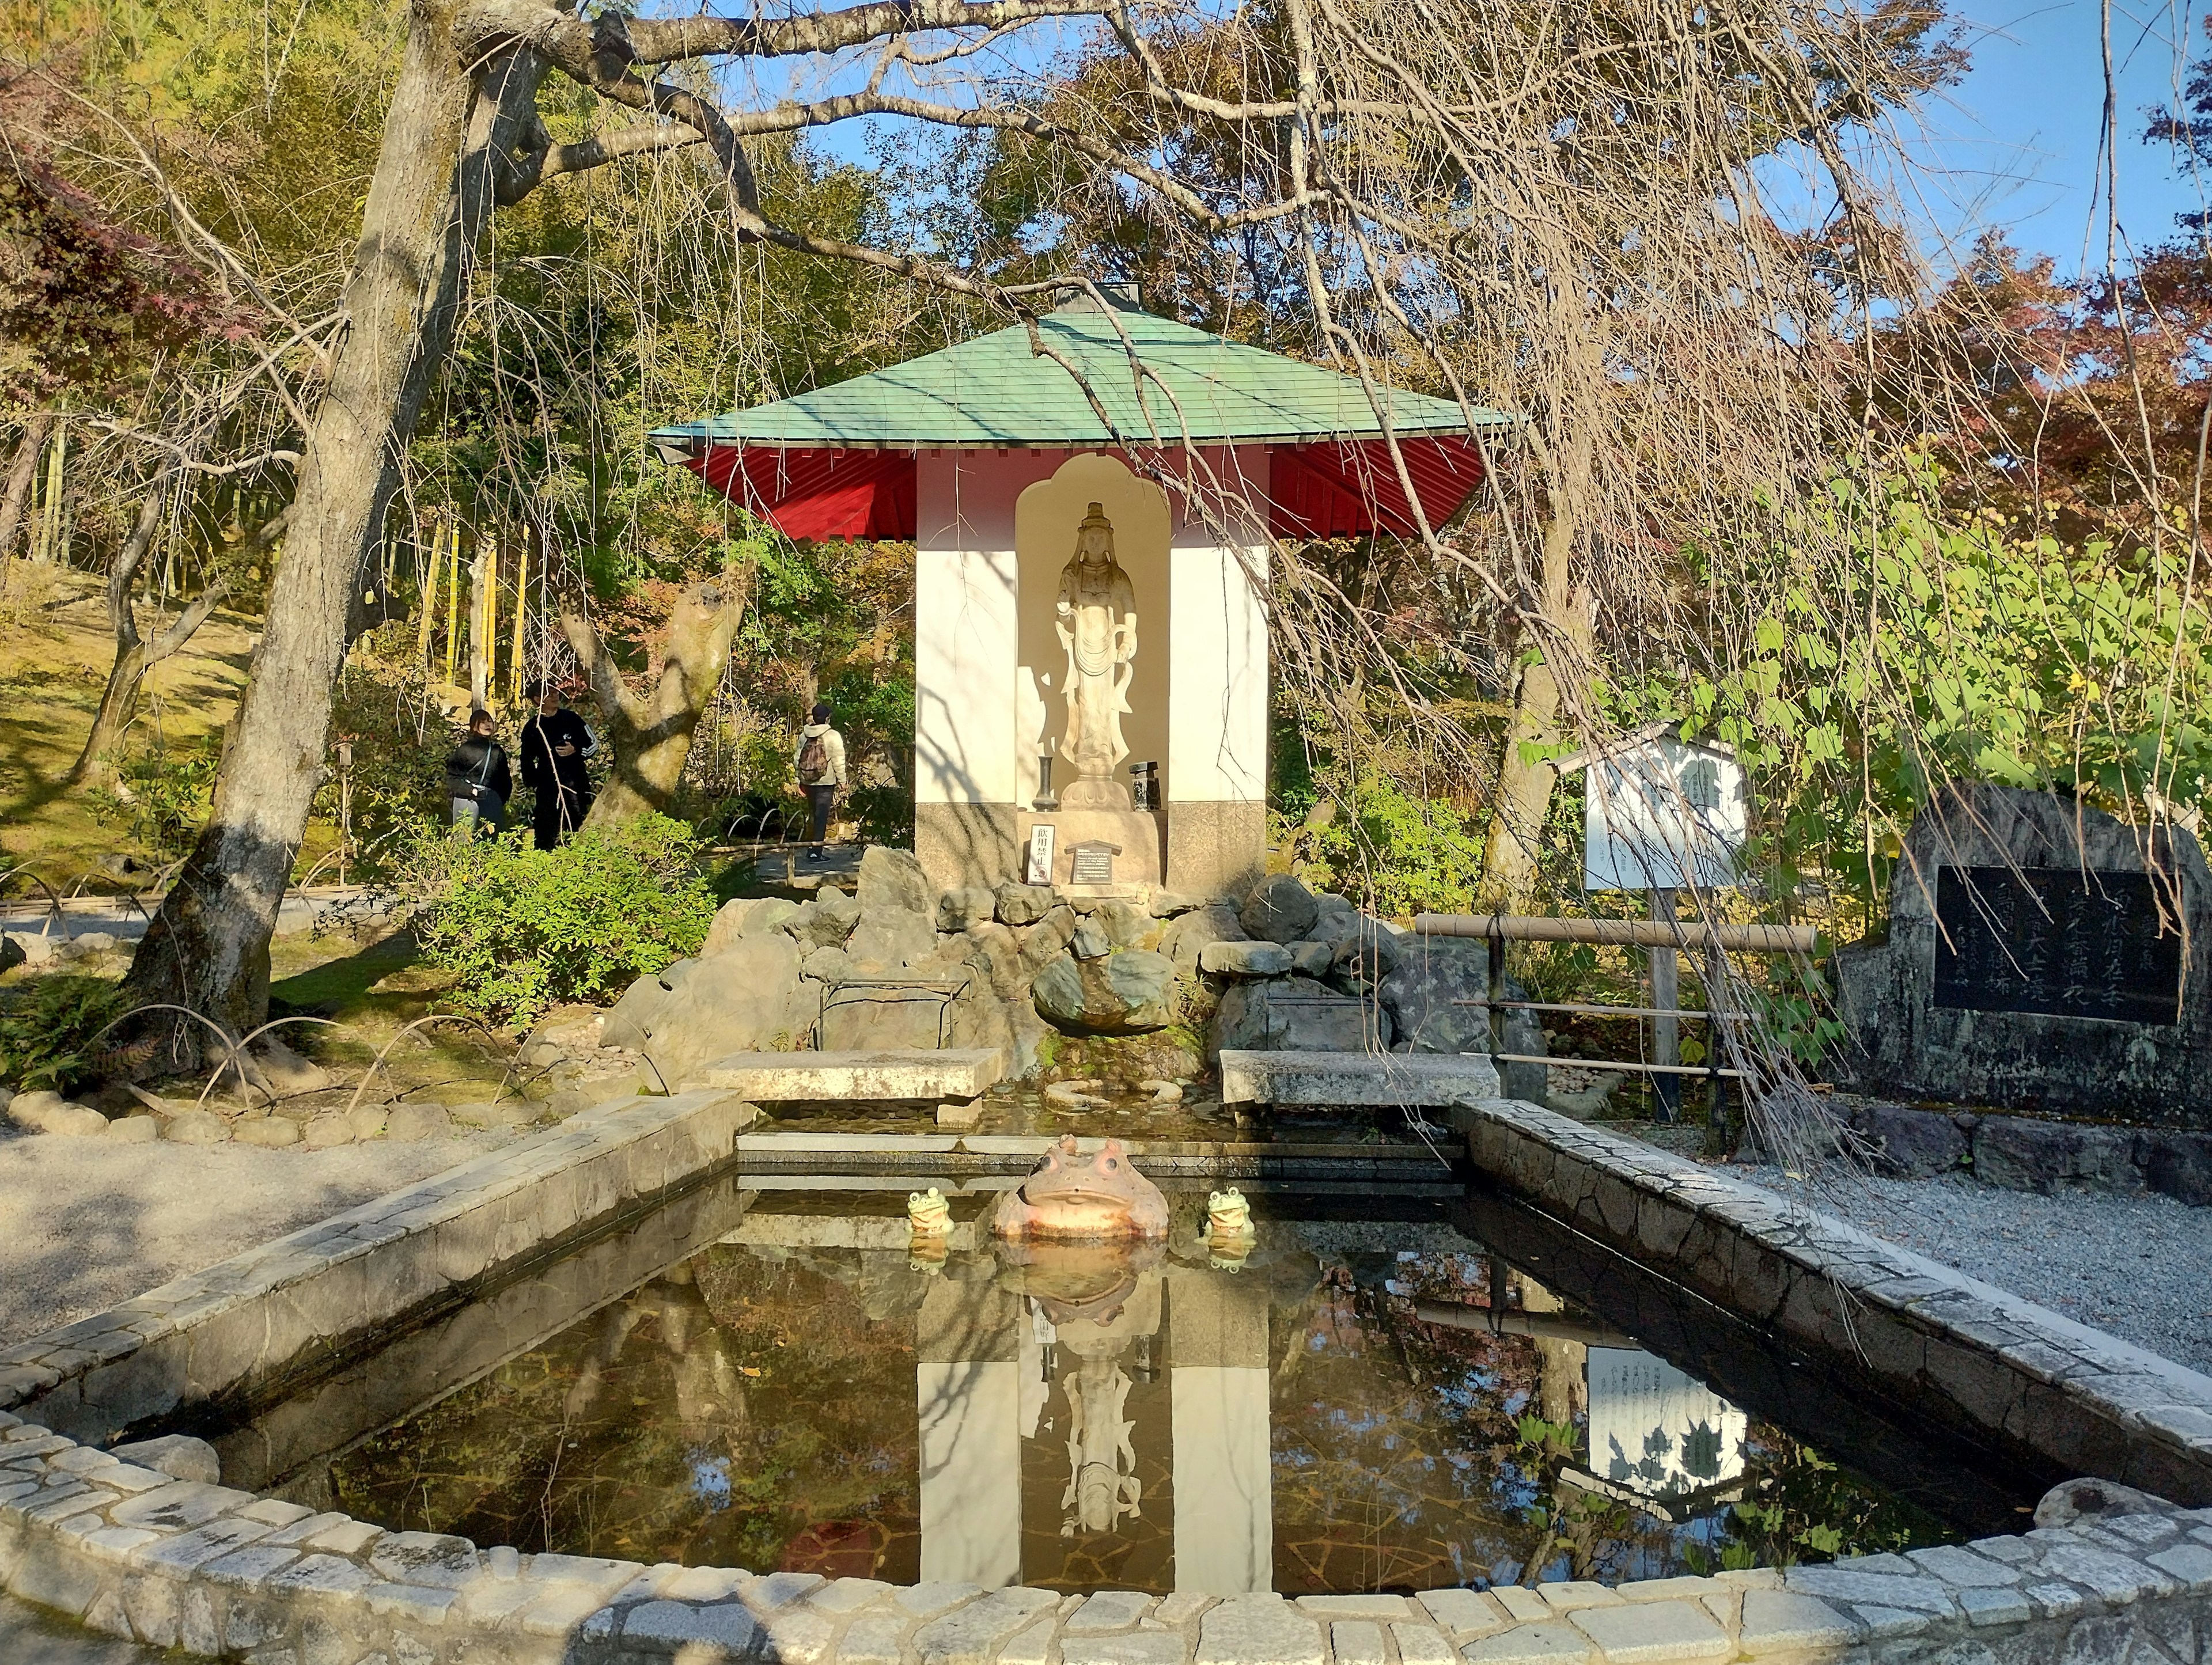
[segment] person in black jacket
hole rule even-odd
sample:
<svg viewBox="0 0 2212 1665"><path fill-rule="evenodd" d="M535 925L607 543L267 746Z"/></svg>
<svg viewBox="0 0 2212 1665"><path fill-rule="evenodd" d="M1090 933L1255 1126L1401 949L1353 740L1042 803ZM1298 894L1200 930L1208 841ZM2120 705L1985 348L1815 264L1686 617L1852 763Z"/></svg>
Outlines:
<svg viewBox="0 0 2212 1665"><path fill-rule="evenodd" d="M557 690L543 681L531 683L526 692L538 704L538 712L523 727L520 741L523 783L535 793L533 836L537 848L548 851L580 827L592 801L586 761L596 749L596 740L581 718L565 706Z"/></svg>
<svg viewBox="0 0 2212 1665"><path fill-rule="evenodd" d="M489 712L479 707L471 713L468 732L447 760L446 781L455 836L465 837L474 831L487 829L495 836L502 828L505 807L513 790L507 756L495 738L495 721Z"/></svg>

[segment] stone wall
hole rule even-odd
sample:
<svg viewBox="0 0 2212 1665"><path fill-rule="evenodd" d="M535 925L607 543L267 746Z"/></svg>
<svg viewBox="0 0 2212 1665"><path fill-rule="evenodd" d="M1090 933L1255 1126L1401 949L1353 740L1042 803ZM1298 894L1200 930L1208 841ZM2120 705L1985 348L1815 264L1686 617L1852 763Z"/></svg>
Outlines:
<svg viewBox="0 0 2212 1665"><path fill-rule="evenodd" d="M1929 1109L1863 1098L1849 1105L1847 1123L1867 1141L1879 1171L1907 1177L1925 1177L1963 1170L1994 1188L2049 1194L2065 1189L2160 1193L2197 1206L2212 1206L2212 1133Z"/></svg>
<svg viewBox="0 0 2212 1665"><path fill-rule="evenodd" d="M2190 1504L2212 1503L2212 1380L1725 1174L1522 1103L1498 1100L1454 1112L1481 1178L1777 1336L1915 1416L2034 1472L2103 1476Z"/></svg>

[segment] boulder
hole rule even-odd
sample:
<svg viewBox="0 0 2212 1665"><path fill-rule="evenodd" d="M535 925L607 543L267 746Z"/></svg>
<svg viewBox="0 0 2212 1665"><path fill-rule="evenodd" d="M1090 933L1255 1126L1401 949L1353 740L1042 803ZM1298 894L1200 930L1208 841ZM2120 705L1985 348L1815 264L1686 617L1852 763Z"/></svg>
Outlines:
<svg viewBox="0 0 2212 1665"><path fill-rule="evenodd" d="M667 996L645 1016L641 1049L649 1061L656 1082L673 1091L708 1064L734 1051L794 1049L811 1025L818 1011L817 994L801 993L799 946L789 936L779 933L745 939L714 958L694 963ZM602 1096L611 1096L618 1089L610 1086Z"/></svg>
<svg viewBox="0 0 2212 1665"><path fill-rule="evenodd" d="M658 973L648 974L637 979L606 1013L599 1029L600 1045L641 1050L653 1022L697 960L679 960Z"/></svg>
<svg viewBox="0 0 2212 1665"><path fill-rule="evenodd" d="M29 956L22 943L14 937L0 932L0 975L27 962Z"/></svg>
<svg viewBox="0 0 2212 1665"><path fill-rule="evenodd" d="M939 932L957 933L992 918L997 901L993 891L984 886L969 886L944 890L937 899L936 922Z"/></svg>
<svg viewBox="0 0 2212 1665"><path fill-rule="evenodd" d="M355 1142L356 1135L351 1121L344 1114L333 1112L315 1116L307 1122L302 1139L307 1150L319 1150L344 1145Z"/></svg>
<svg viewBox="0 0 2212 1665"><path fill-rule="evenodd" d="M843 945L860 918L860 907L848 894L833 888L823 888L812 901L798 908L782 924L781 929L806 948Z"/></svg>
<svg viewBox="0 0 2212 1665"><path fill-rule="evenodd" d="M859 923L844 945L857 973L863 975L878 975L900 969L931 954L936 947L937 935L932 914L888 906L865 907Z"/></svg>
<svg viewBox="0 0 2212 1665"><path fill-rule="evenodd" d="M1199 969L1200 957L1205 948L1214 942L1249 940L1249 933L1243 929L1235 911L1226 904L1217 903L1185 913L1173 921L1161 941L1159 951L1168 956L1181 972L1194 973Z"/></svg>
<svg viewBox="0 0 2212 1665"><path fill-rule="evenodd" d="M1172 1021L1171 987L1175 975L1174 964L1164 955L1135 949L1081 961L1066 955L1050 962L1038 975L1031 991L1038 1013L1062 1031L1081 1035L1127 1035L1162 1029Z"/></svg>
<svg viewBox="0 0 2212 1665"><path fill-rule="evenodd" d="M232 1133L233 1143L267 1148L283 1148L299 1143L302 1136L300 1126L287 1117L271 1115L240 1120L234 1127Z"/></svg>
<svg viewBox="0 0 2212 1665"><path fill-rule="evenodd" d="M732 899L718 910L698 953L702 958L722 952L746 936L763 934L783 928L800 910L799 905L784 897L751 897Z"/></svg>
<svg viewBox="0 0 2212 1665"><path fill-rule="evenodd" d="M1019 956L1028 973L1032 978L1066 950L1079 922L1072 908L1062 905L1056 907L1034 924L1018 932Z"/></svg>
<svg viewBox="0 0 2212 1665"><path fill-rule="evenodd" d="M375 1103L362 1103L346 1113L346 1119L356 1140L368 1140L380 1136L384 1131L388 1112L387 1106Z"/></svg>
<svg viewBox="0 0 2212 1665"><path fill-rule="evenodd" d="M225 1142L230 1139L229 1125L219 1114L210 1110L196 1109L184 1111L168 1119L162 1130L165 1139L183 1144L204 1145Z"/></svg>
<svg viewBox="0 0 2212 1665"><path fill-rule="evenodd" d="M1277 874L1263 880L1252 890L1239 912L1239 921L1248 936L1283 944L1309 939L1320 909L1314 897L1302 883L1287 874Z"/></svg>
<svg viewBox="0 0 2212 1665"><path fill-rule="evenodd" d="M36 1090L16 1095L8 1107L8 1115L17 1124L35 1132L70 1137L98 1137L106 1134L109 1120L96 1109L68 1100L51 1090Z"/></svg>
<svg viewBox="0 0 2212 1665"><path fill-rule="evenodd" d="M1010 927L989 920L973 924L959 933L939 936L938 949L929 963L933 965L958 963L975 970L987 981L994 994L1002 1000L1024 997L1030 975L1023 963L1016 933Z"/></svg>
<svg viewBox="0 0 2212 1665"><path fill-rule="evenodd" d="M879 909L933 916L939 893L913 852L876 844L866 849L859 870L856 898L863 916Z"/></svg>
<svg viewBox="0 0 2212 1665"><path fill-rule="evenodd" d="M2026 1118L1990 1116L1979 1120L1972 1133L1972 1167L1978 1180L2004 1188L2051 1194L2060 1190L2081 1188L2130 1192L2144 1188L2143 1175L2133 1161L2136 1130L2131 1127L2089 1125Z"/></svg>
<svg viewBox="0 0 2212 1665"><path fill-rule="evenodd" d="M160 1119L149 1114L122 1117L107 1123L104 1135L112 1141L128 1143L155 1141L161 1137L161 1128Z"/></svg>
<svg viewBox="0 0 2212 1665"><path fill-rule="evenodd" d="M163 1474L177 1480L211 1486L221 1484L220 1458L215 1447L204 1441L190 1436L171 1435L118 1445L109 1453L121 1461Z"/></svg>
<svg viewBox="0 0 2212 1665"><path fill-rule="evenodd" d="M1088 917L1091 923L1103 932L1115 948L1131 948L1146 946L1146 939L1163 930L1152 915L1126 899L1115 898L1101 901L1091 908Z"/></svg>
<svg viewBox="0 0 2212 1665"><path fill-rule="evenodd" d="M1340 995L1315 980L1294 975L1273 981L1237 982L1224 994L1208 1032L1208 1059L1217 1058L1222 1050L1377 1052L1389 1048L1394 1034L1389 1017L1372 998L1364 1000Z"/></svg>
<svg viewBox="0 0 2212 1665"><path fill-rule="evenodd" d="M444 1105L434 1103L404 1103L391 1109L386 1120L386 1138L395 1142L416 1142L428 1138L447 1135L453 1130L451 1115Z"/></svg>
<svg viewBox="0 0 2212 1665"><path fill-rule="evenodd" d="M852 957L841 947L822 947L814 949L801 960L799 967L801 975L826 984L838 984L855 975Z"/></svg>
<svg viewBox="0 0 2212 1665"><path fill-rule="evenodd" d="M298 1054L272 1035L253 1044L250 1051L264 1080L280 1097L321 1091L332 1085L334 1079L330 1072Z"/></svg>
<svg viewBox="0 0 2212 1665"><path fill-rule="evenodd" d="M1975 1118L1922 1110L1875 1100L1861 1100L1852 1107L1847 1124L1871 1146L1871 1162L1878 1172L1901 1177L1923 1178L1967 1165Z"/></svg>
<svg viewBox="0 0 2212 1665"><path fill-rule="evenodd" d="M1400 965L1403 957L1399 937L1382 922L1362 917L1334 940L1328 979L1344 993L1360 994L1379 983Z"/></svg>
<svg viewBox="0 0 2212 1665"><path fill-rule="evenodd" d="M1222 941L1207 945L1199 954L1200 969L1205 972L1236 978L1261 978L1281 975L1292 970L1293 958L1289 948L1271 941Z"/></svg>
<svg viewBox="0 0 2212 1665"><path fill-rule="evenodd" d="M995 893L995 913L999 921L1012 927L1030 926L1044 919L1055 905L1055 895L1051 886L1036 886L1008 883L999 885Z"/></svg>
<svg viewBox="0 0 2212 1665"><path fill-rule="evenodd" d="M1285 945L1290 956L1291 969L1298 975L1319 980L1326 977L1334 967L1335 944L1331 941L1300 941Z"/></svg>
<svg viewBox="0 0 2212 1665"><path fill-rule="evenodd" d="M922 986L928 981L917 976L912 987L874 986L849 987L830 994L820 1011L821 1045L823 1051L933 1050L946 1043L951 1028L950 1000L941 989Z"/></svg>
<svg viewBox="0 0 2212 1665"><path fill-rule="evenodd" d="M1483 1007L1455 1003L1486 998L1488 979L1486 944L1468 939L1428 938L1400 943L1401 962L1379 985L1378 994L1395 1026L1397 1050L1437 1053L1490 1052L1489 1014ZM1503 1051L1533 1056L1547 1054L1539 1015L1518 1009L1505 1014ZM1542 1104L1547 1090L1543 1065L1506 1065L1500 1067L1501 1085L1506 1097ZM1526 991L1509 976L1500 997L1526 1000Z"/></svg>
<svg viewBox="0 0 2212 1665"><path fill-rule="evenodd" d="M1319 893L1315 897L1316 910L1316 921L1308 934L1311 939L1332 942L1358 930L1363 916L1358 907L1346 898L1333 894Z"/></svg>
<svg viewBox="0 0 2212 1665"><path fill-rule="evenodd" d="M1039 1073L1048 1046L1065 1038L1038 1014L1025 989L1020 998L1009 1000L995 997L980 980L952 1004L951 1046L957 1048L999 1048L1006 1058L1008 1079L1030 1079Z"/></svg>
<svg viewBox="0 0 2212 1665"><path fill-rule="evenodd" d="M1206 905L1205 899L1199 896L1162 890L1154 891L1150 898L1149 911L1152 916L1158 919L1170 919Z"/></svg>
<svg viewBox="0 0 2212 1665"><path fill-rule="evenodd" d="M1068 951L1079 960L1099 959L1112 951L1114 945L1105 930L1090 919L1083 919L1069 939Z"/></svg>

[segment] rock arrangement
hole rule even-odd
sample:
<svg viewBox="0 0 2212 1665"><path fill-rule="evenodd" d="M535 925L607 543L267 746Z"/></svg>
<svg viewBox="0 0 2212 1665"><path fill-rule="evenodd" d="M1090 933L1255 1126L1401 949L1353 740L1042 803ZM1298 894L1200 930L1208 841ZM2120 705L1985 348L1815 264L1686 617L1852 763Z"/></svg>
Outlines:
<svg viewBox="0 0 2212 1665"><path fill-rule="evenodd" d="M911 853L877 847L865 853L853 894L826 887L805 904L778 897L733 900L719 912L698 954L635 983L605 1017L595 1046L631 1049L659 1076L647 1090L677 1089L718 1057L737 1051L1000 1048L1016 1079L1096 1075L1124 1085L1194 1075L1223 1049L1455 1052L1489 1047L1486 1015L1454 1002L1486 997L1488 969L1482 945L1419 939L1285 874L1266 879L1237 905L1159 891L1109 898L1018 884L937 890ZM1541 1028L1519 1015L1508 1024L1509 1050L1541 1053ZM571 1062L587 1052L573 1040L559 1050ZM1540 1070L1518 1089L1542 1094ZM550 1061L550 1050L526 1053L525 1063Z"/></svg>

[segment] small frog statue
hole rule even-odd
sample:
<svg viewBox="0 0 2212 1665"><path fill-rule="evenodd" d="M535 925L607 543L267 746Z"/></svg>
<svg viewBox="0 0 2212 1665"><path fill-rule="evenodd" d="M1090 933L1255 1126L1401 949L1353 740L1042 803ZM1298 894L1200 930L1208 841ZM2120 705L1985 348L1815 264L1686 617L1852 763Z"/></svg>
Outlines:
<svg viewBox="0 0 2212 1665"><path fill-rule="evenodd" d="M926 1191L909 1194L908 1213L912 1231L916 1237L943 1237L949 1234L952 1224L949 1205L939 1189L933 1186Z"/></svg>
<svg viewBox="0 0 2212 1665"><path fill-rule="evenodd" d="M1211 1193L1208 1200L1208 1236L1216 1240L1249 1239L1255 1234L1249 1202L1238 1188Z"/></svg>

